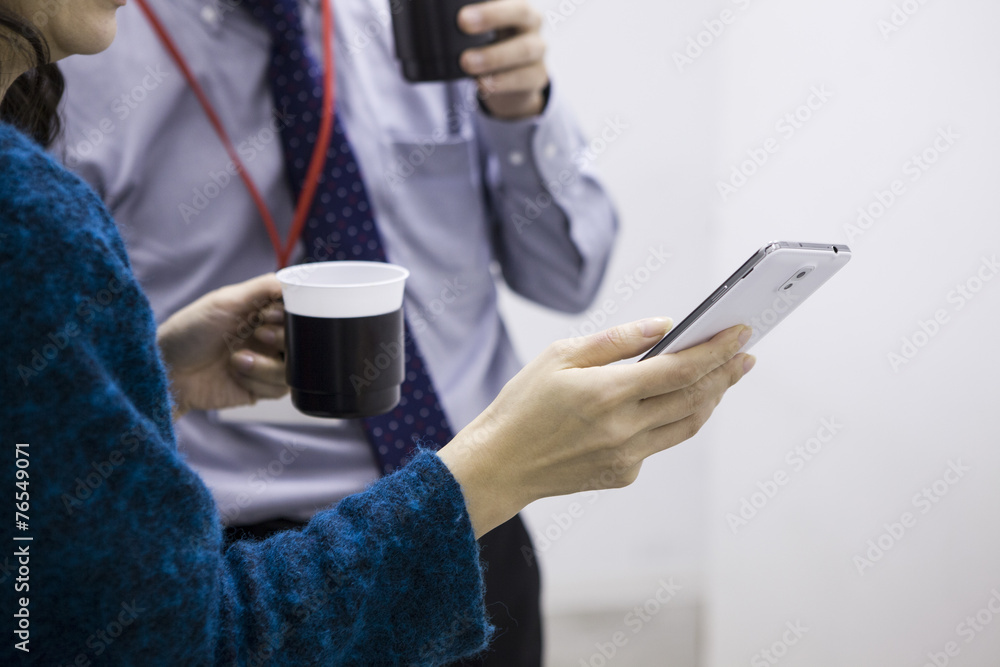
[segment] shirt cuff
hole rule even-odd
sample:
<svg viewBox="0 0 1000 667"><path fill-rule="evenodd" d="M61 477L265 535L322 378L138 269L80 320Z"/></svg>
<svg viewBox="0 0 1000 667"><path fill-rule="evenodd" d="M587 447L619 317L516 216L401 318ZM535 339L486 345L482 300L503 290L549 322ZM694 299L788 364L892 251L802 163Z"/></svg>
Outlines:
<svg viewBox="0 0 1000 667"><path fill-rule="evenodd" d="M540 115L520 120L506 120L493 117L480 110L478 114L479 132L485 146L496 158L496 166L499 171L499 181L505 184L506 188L532 196L545 189L559 202L563 194L572 197L581 186L579 169L573 160L583 149L582 138L572 129L576 126L569 120L568 112L556 85L551 83L546 107Z"/></svg>

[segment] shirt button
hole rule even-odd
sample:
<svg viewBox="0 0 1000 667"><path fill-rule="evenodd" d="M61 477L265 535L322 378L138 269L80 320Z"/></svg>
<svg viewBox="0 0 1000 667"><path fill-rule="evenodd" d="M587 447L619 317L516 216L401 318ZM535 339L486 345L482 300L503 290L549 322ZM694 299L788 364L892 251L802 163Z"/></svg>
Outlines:
<svg viewBox="0 0 1000 667"><path fill-rule="evenodd" d="M200 13L201 19L206 23L214 27L219 22L219 16L217 10L211 6L204 6Z"/></svg>
<svg viewBox="0 0 1000 667"><path fill-rule="evenodd" d="M525 159L524 154L519 151L512 151L509 155L509 161L511 165L516 166L520 166L524 163Z"/></svg>

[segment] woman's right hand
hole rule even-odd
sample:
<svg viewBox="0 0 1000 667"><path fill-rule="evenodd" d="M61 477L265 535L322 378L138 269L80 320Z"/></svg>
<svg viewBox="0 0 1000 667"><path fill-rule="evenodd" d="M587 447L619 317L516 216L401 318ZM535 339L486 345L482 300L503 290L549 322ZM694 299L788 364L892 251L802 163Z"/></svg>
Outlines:
<svg viewBox="0 0 1000 667"><path fill-rule="evenodd" d="M585 337L559 341L550 346L507 384L494 402L438 453L460 484L477 538L493 529L537 499L588 490L624 487L634 481L645 458L695 436L726 392L754 366L754 357L738 353L751 335L750 327L738 326L723 332L705 344L674 354L661 355L637 364L607 365L645 352L670 329L671 321L663 317L627 324Z"/></svg>

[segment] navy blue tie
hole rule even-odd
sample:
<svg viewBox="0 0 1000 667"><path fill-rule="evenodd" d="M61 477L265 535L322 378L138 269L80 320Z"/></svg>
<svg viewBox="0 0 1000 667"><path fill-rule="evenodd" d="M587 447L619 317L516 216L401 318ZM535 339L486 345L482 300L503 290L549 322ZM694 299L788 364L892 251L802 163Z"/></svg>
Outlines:
<svg viewBox="0 0 1000 667"><path fill-rule="evenodd" d="M245 5L270 32L272 43L269 75L276 110L296 120L282 127L281 136L287 176L296 201L300 195L320 128L323 93L321 69L307 47L297 0L245 0ZM339 119L335 114L331 142L312 206L302 236L309 261L326 260L387 261L359 167ZM366 434L385 474L394 471L411 455L417 443L433 447L445 444L452 438L452 432L408 324L406 334L406 372L399 405L389 414L363 420Z"/></svg>

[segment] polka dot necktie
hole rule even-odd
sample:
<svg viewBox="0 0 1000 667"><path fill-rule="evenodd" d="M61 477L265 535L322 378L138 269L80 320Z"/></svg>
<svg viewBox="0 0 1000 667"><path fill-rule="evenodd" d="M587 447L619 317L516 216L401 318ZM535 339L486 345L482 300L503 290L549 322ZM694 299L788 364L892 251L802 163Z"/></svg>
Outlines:
<svg viewBox="0 0 1000 667"><path fill-rule="evenodd" d="M244 5L269 30L272 40L269 74L276 111L293 120L281 128L281 137L287 176L296 201L301 192L320 127L323 92L321 68L307 48L297 0L245 0ZM335 115L331 142L312 206L302 236L309 261L332 260L387 261L386 256L358 165L339 118ZM452 437L452 432L408 324L406 330L406 370L399 405L389 414L363 420L365 431L384 473L390 473L399 467L413 451L417 443L431 448L446 444Z"/></svg>

